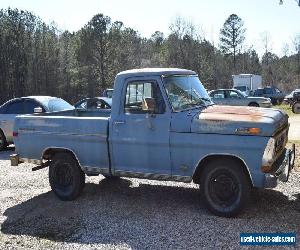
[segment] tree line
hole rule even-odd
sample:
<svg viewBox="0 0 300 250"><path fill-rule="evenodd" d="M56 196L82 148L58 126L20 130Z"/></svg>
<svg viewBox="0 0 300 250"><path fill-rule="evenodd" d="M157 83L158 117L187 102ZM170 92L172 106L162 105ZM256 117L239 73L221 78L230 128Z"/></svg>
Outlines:
<svg viewBox="0 0 300 250"><path fill-rule="evenodd" d="M245 30L242 20L236 15L231 15L225 22L220 32L220 44L216 45L206 39L193 24L180 17L176 18L170 26L170 33L166 36L158 30L149 38L142 37L136 30L126 26L120 21L112 21L110 17L100 14L95 15L86 25L77 32L61 31L53 24L47 24L30 12L10 8L0 10L0 104L12 98L30 95L49 95L61 97L72 103L84 97L99 96L105 88L112 87L116 73L128 69L146 67L177 67L191 69L198 73L202 82L207 89L232 87L232 74L245 73L262 74L265 85L274 85L286 91L299 87L300 63L300 38L296 52L292 55L287 55L280 58L266 49L261 61L256 51L251 47L243 50Z"/></svg>

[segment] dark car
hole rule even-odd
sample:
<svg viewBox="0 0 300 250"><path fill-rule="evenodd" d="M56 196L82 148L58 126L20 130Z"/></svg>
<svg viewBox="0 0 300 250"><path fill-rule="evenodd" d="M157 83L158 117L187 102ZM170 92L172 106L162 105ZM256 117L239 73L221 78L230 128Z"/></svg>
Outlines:
<svg viewBox="0 0 300 250"><path fill-rule="evenodd" d="M67 102L62 99L56 97L44 96L29 96L27 97L16 98L8 101L1 106L0 107L0 150L2 150L9 144L13 143L13 131L14 121L16 116L22 114L32 114L37 110L40 112L53 112L71 109L75 108Z"/></svg>
<svg viewBox="0 0 300 250"><path fill-rule="evenodd" d="M259 97L263 97L270 98L273 105L280 104L284 100L285 96L285 94L277 88L275 87L266 87L264 88L259 88L254 91L254 95L252 96Z"/></svg>
<svg viewBox="0 0 300 250"><path fill-rule="evenodd" d="M294 95L297 95L297 93L300 93L300 89L295 89L295 90L290 93L291 94L286 95L284 99L284 103L292 105L294 102Z"/></svg>
<svg viewBox="0 0 300 250"><path fill-rule="evenodd" d="M103 97L95 97L91 98L86 98L79 101L75 104L74 105L75 108L84 109L111 109L112 101L112 99L111 98Z"/></svg>

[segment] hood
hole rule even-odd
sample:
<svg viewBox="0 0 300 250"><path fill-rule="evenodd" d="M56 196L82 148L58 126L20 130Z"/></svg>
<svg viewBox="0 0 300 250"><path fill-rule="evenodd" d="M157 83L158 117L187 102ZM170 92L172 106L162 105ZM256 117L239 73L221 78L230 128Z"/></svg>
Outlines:
<svg viewBox="0 0 300 250"><path fill-rule="evenodd" d="M266 108L244 107L222 106L214 105L206 108L193 117L193 120L191 126L191 132L198 133L206 133L229 134L241 134L250 135L242 132L246 129L253 128L258 128L260 132L255 135L262 136L271 136L283 127L288 125L288 118L287 114L280 110L276 109Z"/></svg>

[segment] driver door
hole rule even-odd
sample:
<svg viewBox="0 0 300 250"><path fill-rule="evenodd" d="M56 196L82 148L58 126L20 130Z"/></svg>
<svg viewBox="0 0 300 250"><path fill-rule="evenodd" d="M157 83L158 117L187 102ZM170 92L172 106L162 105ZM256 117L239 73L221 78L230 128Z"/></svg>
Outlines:
<svg viewBox="0 0 300 250"><path fill-rule="evenodd" d="M169 140L170 134L170 129L171 111L168 109L160 87L158 83L162 80L158 77L148 78L130 78L125 83L123 91L123 103L121 103L119 115L112 120L111 134L112 156L112 172L122 174L120 175L137 173L142 176L157 174L171 175L171 166ZM146 98L155 98L156 108L153 115L143 109L143 100Z"/></svg>

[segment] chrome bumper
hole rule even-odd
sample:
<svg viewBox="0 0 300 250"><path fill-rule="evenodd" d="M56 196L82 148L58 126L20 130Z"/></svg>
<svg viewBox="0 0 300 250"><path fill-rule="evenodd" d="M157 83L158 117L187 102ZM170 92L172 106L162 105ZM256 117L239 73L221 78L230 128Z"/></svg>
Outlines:
<svg viewBox="0 0 300 250"><path fill-rule="evenodd" d="M289 178L290 171L293 169L295 160L295 144L293 144L291 149L286 149L286 151L285 156L281 164L275 173L265 175L265 188L273 188L277 186L277 180L284 182L287 182Z"/></svg>
<svg viewBox="0 0 300 250"><path fill-rule="evenodd" d="M295 144L293 144L292 147L292 149L287 149L284 160L283 161L281 165L275 173L274 175L281 181L283 182L287 182L289 177L290 172L293 168L294 167L295 155Z"/></svg>

